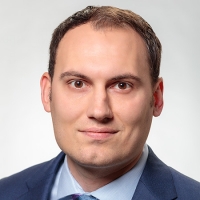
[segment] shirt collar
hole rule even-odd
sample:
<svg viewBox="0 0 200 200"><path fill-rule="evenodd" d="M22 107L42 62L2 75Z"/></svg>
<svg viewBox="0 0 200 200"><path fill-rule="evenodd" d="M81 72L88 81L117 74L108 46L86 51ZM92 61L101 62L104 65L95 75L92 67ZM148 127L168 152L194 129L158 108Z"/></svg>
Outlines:
<svg viewBox="0 0 200 200"><path fill-rule="evenodd" d="M70 172L67 162L67 158L66 156L64 162L58 173L53 189L53 192L56 200L57 199L58 199L71 194L77 193L86 194L90 194L101 200L120 199L125 199L130 200L133 196L141 175L145 166L148 155L148 148L146 144L144 146L142 155L140 159L136 165L129 171L122 176L108 184L90 193L86 193L79 184L74 178Z"/></svg>

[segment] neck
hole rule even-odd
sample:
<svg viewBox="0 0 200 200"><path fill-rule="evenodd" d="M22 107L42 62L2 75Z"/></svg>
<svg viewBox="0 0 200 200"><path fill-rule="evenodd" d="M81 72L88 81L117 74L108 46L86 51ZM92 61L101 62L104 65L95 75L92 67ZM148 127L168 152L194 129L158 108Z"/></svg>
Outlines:
<svg viewBox="0 0 200 200"><path fill-rule="evenodd" d="M123 175L134 167L140 158L142 154L142 152L141 152L134 161L130 161L129 163L112 166L104 167L95 167L83 165L79 163L78 163L69 157L67 157L68 166L72 175L80 185L86 193L87 192L91 192L96 190L102 187L118 178Z"/></svg>

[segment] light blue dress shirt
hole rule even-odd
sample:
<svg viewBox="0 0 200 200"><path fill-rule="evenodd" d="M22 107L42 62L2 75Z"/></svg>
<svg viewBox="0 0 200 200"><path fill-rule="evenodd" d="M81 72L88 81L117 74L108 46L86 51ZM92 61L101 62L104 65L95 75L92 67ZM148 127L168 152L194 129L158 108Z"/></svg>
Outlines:
<svg viewBox="0 0 200 200"><path fill-rule="evenodd" d="M142 155L140 159L136 165L129 171L122 176L106 185L94 191L89 193L84 191L77 181L75 180L70 171L68 167L67 161L67 157L66 156L63 164L60 168L51 192L51 200L58 200L58 199L68 195L76 193L92 195L101 200L122 199L131 200L133 196L139 180L145 166L148 155L148 148L146 144L144 146Z"/></svg>

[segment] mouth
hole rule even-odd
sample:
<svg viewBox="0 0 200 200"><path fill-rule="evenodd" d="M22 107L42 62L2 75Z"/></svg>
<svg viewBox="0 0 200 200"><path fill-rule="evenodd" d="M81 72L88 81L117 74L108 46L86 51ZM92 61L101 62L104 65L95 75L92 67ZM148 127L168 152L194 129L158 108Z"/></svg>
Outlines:
<svg viewBox="0 0 200 200"><path fill-rule="evenodd" d="M84 130L80 130L78 131L86 135L87 136L97 140L101 140L106 139L110 137L111 137L119 131L111 128L98 128L94 127L96 128L91 127L93 128L82 129Z"/></svg>

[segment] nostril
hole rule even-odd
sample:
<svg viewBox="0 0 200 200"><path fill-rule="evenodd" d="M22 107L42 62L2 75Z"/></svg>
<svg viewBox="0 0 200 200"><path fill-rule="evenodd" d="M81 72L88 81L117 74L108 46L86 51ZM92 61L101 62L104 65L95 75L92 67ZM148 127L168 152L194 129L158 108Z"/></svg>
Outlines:
<svg viewBox="0 0 200 200"><path fill-rule="evenodd" d="M111 118L105 117L107 118L104 118L101 122L105 124L111 121L113 119Z"/></svg>
<svg viewBox="0 0 200 200"><path fill-rule="evenodd" d="M89 118L97 121L101 123L106 124L110 122L111 120L112 122L113 117L104 117L100 118L102 117L90 116Z"/></svg>

